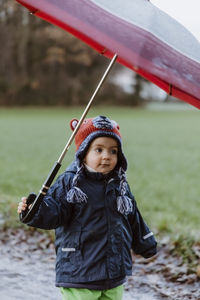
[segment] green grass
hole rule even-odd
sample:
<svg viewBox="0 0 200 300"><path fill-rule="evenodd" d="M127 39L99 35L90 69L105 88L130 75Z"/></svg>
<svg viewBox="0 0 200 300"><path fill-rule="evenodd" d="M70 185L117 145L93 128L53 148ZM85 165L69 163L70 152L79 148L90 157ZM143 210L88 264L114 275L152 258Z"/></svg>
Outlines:
<svg viewBox="0 0 200 300"><path fill-rule="evenodd" d="M173 237L180 235L199 237L200 220L199 215L199 207L200 185L199 181L200 167L200 156L199 152L200 146L200 120L198 111L159 111L135 110L128 108L99 107L91 110L88 116L95 116L101 114L106 115L113 119L117 120L120 125L123 138L124 151L128 160L129 166L127 176L140 209L148 224L159 232L169 234ZM21 196L26 195L31 191L38 192L53 164L58 158L72 131L68 125L71 118L75 117L79 118L83 109L58 108L46 109L36 109L0 109L0 126L1 130L0 137L0 209L10 227L19 225L16 212L17 204ZM74 157L74 146L72 146L63 162L61 173Z"/></svg>

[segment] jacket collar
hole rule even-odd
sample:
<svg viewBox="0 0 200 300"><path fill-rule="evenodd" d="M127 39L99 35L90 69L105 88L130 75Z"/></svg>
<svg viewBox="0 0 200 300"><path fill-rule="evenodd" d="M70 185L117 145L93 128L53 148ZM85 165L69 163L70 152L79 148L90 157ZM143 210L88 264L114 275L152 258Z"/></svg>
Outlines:
<svg viewBox="0 0 200 300"><path fill-rule="evenodd" d="M92 172L85 167L84 170L85 175L90 178L96 180L103 180L108 182L109 181L113 178L113 179L117 177L117 172L118 171L114 170L106 174L105 174L98 172Z"/></svg>
<svg viewBox="0 0 200 300"><path fill-rule="evenodd" d="M114 179L119 179L118 173L118 169L115 169L110 172L111 173L105 174L97 172L91 172L85 168L84 169L84 175L91 178L91 179L98 180L103 180L107 181L107 182L113 178ZM66 172L71 172L76 174L77 170L77 163L75 159L68 167L66 170Z"/></svg>

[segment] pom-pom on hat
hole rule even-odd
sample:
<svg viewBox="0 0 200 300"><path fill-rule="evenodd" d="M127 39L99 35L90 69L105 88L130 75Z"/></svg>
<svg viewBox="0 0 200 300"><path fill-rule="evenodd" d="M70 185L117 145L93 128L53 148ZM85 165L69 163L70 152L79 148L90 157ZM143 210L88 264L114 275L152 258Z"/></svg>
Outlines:
<svg viewBox="0 0 200 300"><path fill-rule="evenodd" d="M77 161L80 167L81 163L81 162L85 156L88 149L91 143L95 138L102 137L110 137L115 139L118 143L118 162L117 167L122 167L125 172L127 168L127 162L125 157L122 151L122 145L121 136L119 130L119 126L114 120L110 120L110 119L104 116L98 116L98 117L86 119L84 121L80 127L75 137L76 153L76 155ZM78 123L78 119L72 119L70 123L71 129L74 130Z"/></svg>

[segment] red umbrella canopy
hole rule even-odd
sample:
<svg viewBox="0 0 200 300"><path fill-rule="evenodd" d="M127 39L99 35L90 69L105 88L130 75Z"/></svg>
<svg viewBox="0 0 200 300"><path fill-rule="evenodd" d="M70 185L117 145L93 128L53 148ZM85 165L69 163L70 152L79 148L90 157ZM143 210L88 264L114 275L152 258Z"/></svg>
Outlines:
<svg viewBox="0 0 200 300"><path fill-rule="evenodd" d="M43 19L64 29L83 41L102 54L110 58L116 53L119 55L117 61L131 69L157 85L171 95L200 108L200 44L192 34L188 30L147 0L117 0L113 1L101 0L16 0L26 7L34 14Z"/></svg>

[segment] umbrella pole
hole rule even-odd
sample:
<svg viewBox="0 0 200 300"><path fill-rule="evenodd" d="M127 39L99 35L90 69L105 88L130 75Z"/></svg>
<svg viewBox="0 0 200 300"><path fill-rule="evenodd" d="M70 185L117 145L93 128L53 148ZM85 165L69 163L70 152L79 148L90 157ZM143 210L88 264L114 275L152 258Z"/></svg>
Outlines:
<svg viewBox="0 0 200 300"><path fill-rule="evenodd" d="M95 97L98 93L114 64L117 58L117 54L115 54L112 59L107 68L95 90L86 107L77 125L71 135L60 156L57 161L54 164L38 195L32 193L28 196L27 201L27 209L21 213L20 213L19 217L21 222L26 223L30 222L33 217L37 211L41 203L49 188L60 168L63 160L76 134L84 120L92 104ZM28 205L32 204L29 210Z"/></svg>

